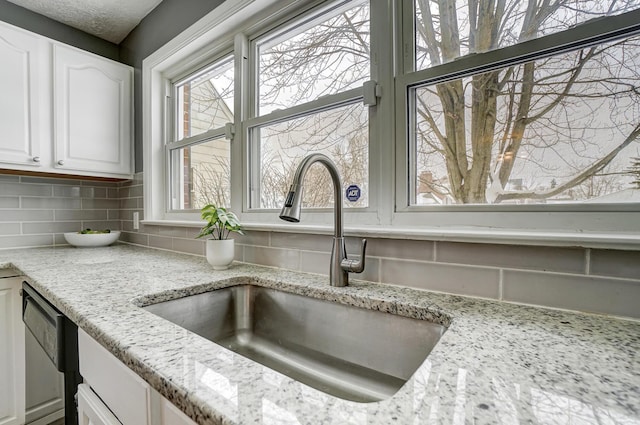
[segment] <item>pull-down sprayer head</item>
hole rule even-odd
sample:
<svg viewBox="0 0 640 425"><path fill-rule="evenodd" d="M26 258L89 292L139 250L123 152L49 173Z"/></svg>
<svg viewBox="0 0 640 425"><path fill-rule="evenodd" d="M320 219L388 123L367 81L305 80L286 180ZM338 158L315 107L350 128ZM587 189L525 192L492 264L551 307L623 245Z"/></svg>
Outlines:
<svg viewBox="0 0 640 425"><path fill-rule="evenodd" d="M290 187L289 191L286 197L285 202L279 216L281 219L289 222L293 222L297 223L300 222L301 208L303 189L301 185L293 183Z"/></svg>

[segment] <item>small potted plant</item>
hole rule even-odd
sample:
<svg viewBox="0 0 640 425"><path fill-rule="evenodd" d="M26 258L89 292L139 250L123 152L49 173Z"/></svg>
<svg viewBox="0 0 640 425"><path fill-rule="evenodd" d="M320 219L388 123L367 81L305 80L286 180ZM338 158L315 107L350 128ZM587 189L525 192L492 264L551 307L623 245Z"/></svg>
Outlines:
<svg viewBox="0 0 640 425"><path fill-rule="evenodd" d="M233 212L229 211L223 207L219 207L212 204L208 204L201 209L201 217L207 222L201 230L197 238L209 236L206 242L206 253L207 261L213 266L214 270L223 270L227 269L234 259L234 240L228 238L232 231L243 235L244 233L237 217Z"/></svg>

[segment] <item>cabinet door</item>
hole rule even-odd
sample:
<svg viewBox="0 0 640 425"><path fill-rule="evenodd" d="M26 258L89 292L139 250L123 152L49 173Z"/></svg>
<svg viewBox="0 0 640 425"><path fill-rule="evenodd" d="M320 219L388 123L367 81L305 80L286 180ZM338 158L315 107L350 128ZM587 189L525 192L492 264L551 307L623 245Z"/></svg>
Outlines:
<svg viewBox="0 0 640 425"><path fill-rule="evenodd" d="M25 364L24 341L25 329L21 317L21 300L20 296L21 278L0 278L0 425L14 425L25 424Z"/></svg>
<svg viewBox="0 0 640 425"><path fill-rule="evenodd" d="M113 414L99 398L92 391L87 384L80 384L78 388L77 398L78 408L78 419L79 425L122 425Z"/></svg>
<svg viewBox="0 0 640 425"><path fill-rule="evenodd" d="M16 164L36 167L40 166L40 143L38 135L39 123L38 103L39 95L38 73L40 69L39 38L29 33L0 22L0 90L0 167L11 168Z"/></svg>
<svg viewBox="0 0 640 425"><path fill-rule="evenodd" d="M130 67L95 55L72 48L54 44L53 49L54 77L54 108L55 152L54 167L61 171L78 172L89 175L103 175L107 173L120 177L131 175L131 149L132 79L133 73Z"/></svg>

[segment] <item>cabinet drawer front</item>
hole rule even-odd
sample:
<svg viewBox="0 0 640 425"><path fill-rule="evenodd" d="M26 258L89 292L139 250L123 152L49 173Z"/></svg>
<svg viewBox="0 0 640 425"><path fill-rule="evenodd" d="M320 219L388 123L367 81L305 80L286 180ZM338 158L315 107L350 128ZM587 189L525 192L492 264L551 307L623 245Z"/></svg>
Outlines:
<svg viewBox="0 0 640 425"><path fill-rule="evenodd" d="M124 425L151 425L150 405L151 387L87 334L80 329L78 333L78 341L80 372L84 379Z"/></svg>

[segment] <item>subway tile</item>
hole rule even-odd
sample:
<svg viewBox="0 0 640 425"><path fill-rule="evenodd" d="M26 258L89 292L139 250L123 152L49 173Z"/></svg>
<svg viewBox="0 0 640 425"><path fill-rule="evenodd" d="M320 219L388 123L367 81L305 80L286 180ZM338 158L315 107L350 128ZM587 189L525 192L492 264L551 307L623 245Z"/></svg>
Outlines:
<svg viewBox="0 0 640 425"><path fill-rule="evenodd" d="M173 250L176 251L193 254L204 256L205 254L205 245L203 240L185 239L177 238L173 238Z"/></svg>
<svg viewBox="0 0 640 425"><path fill-rule="evenodd" d="M139 230L133 229L133 222L129 220L121 220L121 230L130 232L141 233L146 233L144 232L140 232Z"/></svg>
<svg viewBox="0 0 640 425"><path fill-rule="evenodd" d="M50 197L52 194L52 185L28 184L12 182L6 182L0 181L0 193L4 196L29 196Z"/></svg>
<svg viewBox="0 0 640 425"><path fill-rule="evenodd" d="M274 247L325 252L330 252L332 248L333 237L328 235L302 234L300 233L273 232L271 235L271 246Z"/></svg>
<svg viewBox="0 0 640 425"><path fill-rule="evenodd" d="M19 208L19 197L16 196L12 197L4 196L0 196L0 208L4 209L7 208ZM0 220L2 216L0 212Z"/></svg>
<svg viewBox="0 0 640 425"><path fill-rule="evenodd" d="M78 185L67 185L65 186L53 186L53 196L58 197L77 197L77 198L81 197L81 187Z"/></svg>
<svg viewBox="0 0 640 425"><path fill-rule="evenodd" d="M127 220L132 221L133 219L133 213L138 211L139 215L139 220L143 220L143 211L141 210L137 210L133 209L135 210L119 210L120 212L120 218L123 220Z"/></svg>
<svg viewBox="0 0 640 425"><path fill-rule="evenodd" d="M244 261L244 246L240 244L234 244L234 260L237 261Z"/></svg>
<svg viewBox="0 0 640 425"><path fill-rule="evenodd" d="M236 243L240 243L244 245L269 246L270 232L263 231L247 230L244 235L242 235L235 233L231 233L231 238L235 239Z"/></svg>
<svg viewBox="0 0 640 425"><path fill-rule="evenodd" d="M503 299L508 301L574 310L640 318L640 281L621 279L527 271L505 270L503 276Z"/></svg>
<svg viewBox="0 0 640 425"><path fill-rule="evenodd" d="M80 222L34 222L30 223L22 223L22 232L26 234L60 233L80 231L82 228Z"/></svg>
<svg viewBox="0 0 640 425"><path fill-rule="evenodd" d="M135 185L137 186L132 186L128 188L128 192L126 197L125 195L124 197L135 198L139 198L143 197L143 186L141 185Z"/></svg>
<svg viewBox="0 0 640 425"><path fill-rule="evenodd" d="M107 198L114 199L119 199L120 197L120 193L119 188L107 188Z"/></svg>
<svg viewBox="0 0 640 425"><path fill-rule="evenodd" d="M119 208L122 209L137 209L138 207L138 203L136 198L130 198L128 199L120 199L119 202Z"/></svg>
<svg viewBox="0 0 640 425"><path fill-rule="evenodd" d="M55 221L84 220L105 220L108 218L106 210L54 210Z"/></svg>
<svg viewBox="0 0 640 425"><path fill-rule="evenodd" d="M0 236L0 249L8 248L27 247L49 246L53 245L53 237L50 233L45 235L26 235L4 236Z"/></svg>
<svg viewBox="0 0 640 425"><path fill-rule="evenodd" d="M107 229L112 230L121 230L121 223L119 220L109 221L102 221L82 220L82 228L84 229L103 230Z"/></svg>
<svg viewBox="0 0 640 425"><path fill-rule="evenodd" d="M82 198L82 209L118 209L120 201L115 199L96 199Z"/></svg>
<svg viewBox="0 0 640 425"><path fill-rule="evenodd" d="M81 199L61 198L44 198L26 197L22 197L22 208L45 209L81 209Z"/></svg>
<svg viewBox="0 0 640 425"><path fill-rule="evenodd" d="M166 237L153 235L148 235L148 243L150 247L160 248L161 249L172 250L173 246L172 241L174 240L170 237Z"/></svg>
<svg viewBox="0 0 640 425"><path fill-rule="evenodd" d="M100 198L102 199L107 198L107 188L103 187L82 187L81 190L81 196L84 198Z"/></svg>
<svg viewBox="0 0 640 425"><path fill-rule="evenodd" d="M120 236L121 241L130 243L134 244L148 246L148 235L144 234L128 232L123 231Z"/></svg>
<svg viewBox="0 0 640 425"><path fill-rule="evenodd" d="M0 174L0 181L11 182L19 182L20 178L20 176L14 175L4 175Z"/></svg>
<svg viewBox="0 0 640 425"><path fill-rule="evenodd" d="M111 210L104 211L102 211L107 213L107 218L110 220L117 220L121 219L121 217L120 210L116 209ZM101 211L99 210L92 210L95 211Z"/></svg>
<svg viewBox="0 0 640 425"><path fill-rule="evenodd" d="M0 212L0 216L2 221L14 221L18 222L41 221L52 221L54 218L54 214L52 210L38 210L18 209L16 210L4 210Z"/></svg>
<svg viewBox="0 0 640 425"><path fill-rule="evenodd" d="M173 237L186 238L187 236L187 232L185 227L164 226L160 226L158 230L158 234L162 236L168 236Z"/></svg>
<svg viewBox="0 0 640 425"><path fill-rule="evenodd" d="M325 252L311 251L301 251L299 255L300 255L300 271L311 273L327 275L328 276L329 272L330 258L330 254Z"/></svg>
<svg viewBox="0 0 640 425"><path fill-rule="evenodd" d="M275 248L251 246L245 245L244 248L244 262L276 267L294 270L298 270L299 262L299 251L295 250Z"/></svg>
<svg viewBox="0 0 640 425"><path fill-rule="evenodd" d="M594 275L640 279L640 251L601 250L596 249L592 249L590 255L590 274Z"/></svg>
<svg viewBox="0 0 640 425"><path fill-rule="evenodd" d="M199 234L201 229L200 227L186 227L184 228L185 232L185 237L187 238L191 238L195 239ZM233 233L229 236L233 237L234 233Z"/></svg>
<svg viewBox="0 0 640 425"><path fill-rule="evenodd" d="M430 262L421 262L387 259L382 259L380 267L380 281L386 283L413 287L420 289L431 290L456 294L485 297L497 299L499 295L499 270L495 269L457 265L441 264Z"/></svg>
<svg viewBox="0 0 640 425"><path fill-rule="evenodd" d="M434 258L434 242L430 241L392 239L372 238L368 240L367 255L378 257L419 260L424 261L432 261Z"/></svg>
<svg viewBox="0 0 640 425"><path fill-rule="evenodd" d="M575 273L584 273L585 267L585 250L580 248L569 248L513 245L485 244L442 242L436 242L436 262L467 264L510 268Z"/></svg>
<svg viewBox="0 0 640 425"><path fill-rule="evenodd" d="M142 224L141 222L139 232L141 233L145 233L150 235L154 234L155 235L159 234L159 227L161 226ZM124 224L127 221L123 221ZM131 223L132 226L132 222L128 222ZM141 218L139 219L142 219L142 215Z"/></svg>
<svg viewBox="0 0 640 425"><path fill-rule="evenodd" d="M19 235L21 232L21 227L20 223L10 223L0 222L0 235Z"/></svg>
<svg viewBox="0 0 640 425"><path fill-rule="evenodd" d="M64 237L64 235L60 233L58 233L53 235L54 237L54 245L68 245L68 243Z"/></svg>

